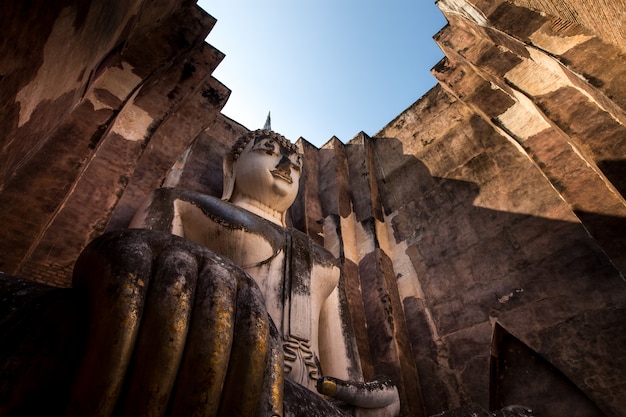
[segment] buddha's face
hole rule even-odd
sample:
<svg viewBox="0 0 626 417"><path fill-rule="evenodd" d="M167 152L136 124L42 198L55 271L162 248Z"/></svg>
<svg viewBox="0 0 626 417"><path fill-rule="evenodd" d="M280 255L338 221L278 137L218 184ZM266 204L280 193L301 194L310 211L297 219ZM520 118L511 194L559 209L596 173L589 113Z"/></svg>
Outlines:
<svg viewBox="0 0 626 417"><path fill-rule="evenodd" d="M297 196L302 166L301 156L291 150L286 149L271 138L257 138L250 141L234 164L235 186L235 194L251 198L275 210L283 212L289 208Z"/></svg>

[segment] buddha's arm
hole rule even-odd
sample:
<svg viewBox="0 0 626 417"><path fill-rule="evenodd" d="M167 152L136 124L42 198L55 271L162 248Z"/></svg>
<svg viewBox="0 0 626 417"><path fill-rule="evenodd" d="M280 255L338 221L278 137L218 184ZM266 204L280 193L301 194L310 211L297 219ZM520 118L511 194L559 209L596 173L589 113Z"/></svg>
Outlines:
<svg viewBox="0 0 626 417"><path fill-rule="evenodd" d="M335 377L347 380L356 380L361 379L361 371L353 335L349 333L351 327L342 325L342 308L339 295L339 287L335 288L325 301L320 314L319 335L319 352L322 371L323 375L331 375Z"/></svg>
<svg viewBox="0 0 626 417"><path fill-rule="evenodd" d="M319 351L323 377L317 380L317 390L322 394L355 406L358 411L357 416L395 416L399 413L400 407L398 391L395 385L387 377L379 377L373 381L363 382L355 339L353 334L349 334L351 327L348 323L343 323L341 318L347 315L340 310L347 307L341 304L340 288L336 287L323 304L320 316Z"/></svg>

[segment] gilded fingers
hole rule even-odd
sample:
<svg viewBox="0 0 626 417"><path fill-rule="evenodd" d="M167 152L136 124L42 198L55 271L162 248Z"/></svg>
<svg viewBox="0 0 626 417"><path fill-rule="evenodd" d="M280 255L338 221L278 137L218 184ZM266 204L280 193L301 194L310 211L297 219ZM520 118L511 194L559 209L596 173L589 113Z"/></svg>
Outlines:
<svg viewBox="0 0 626 417"><path fill-rule="evenodd" d="M148 291L138 338L134 351L129 372L126 378L126 390L120 401L117 414L132 416L162 416L166 413L171 392L177 376L186 340L196 284L198 267L195 258L186 251L176 247L169 247L156 257L154 264L155 273Z"/></svg>
<svg viewBox="0 0 626 417"><path fill-rule="evenodd" d="M208 262L200 271L195 299L195 304L184 354L170 409L172 415L203 416L215 416L217 413L230 358L235 322L237 287L237 281L233 274L234 268Z"/></svg>
<svg viewBox="0 0 626 417"><path fill-rule="evenodd" d="M104 236L92 242L83 252L75 264L73 285L77 290L86 292L90 308L90 323L86 353L82 360L71 392L66 416L110 416L113 412L119 396L135 344L143 311L144 302L152 270L152 249L146 240L122 238L116 234Z"/></svg>

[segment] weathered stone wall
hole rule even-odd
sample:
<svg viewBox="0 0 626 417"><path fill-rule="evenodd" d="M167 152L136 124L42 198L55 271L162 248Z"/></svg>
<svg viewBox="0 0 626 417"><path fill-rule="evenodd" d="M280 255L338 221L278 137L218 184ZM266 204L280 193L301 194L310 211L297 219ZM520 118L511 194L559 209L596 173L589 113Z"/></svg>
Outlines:
<svg viewBox="0 0 626 417"><path fill-rule="evenodd" d="M472 402L496 408L522 399L540 415L623 415L626 403L614 393L626 390L623 326L626 286L624 282L626 237L623 169L626 153L624 56L618 46L607 43L583 27L507 2L438 2L450 23L435 37L447 56L433 71L440 84L373 137L373 155L394 267L419 373L427 415ZM517 341L493 338L496 323ZM534 356L549 363L530 369ZM497 368L499 355L503 364L517 372ZM563 395L545 395L548 389ZM533 377L520 378L522 371ZM541 385L550 379L552 386Z"/></svg>
<svg viewBox="0 0 626 417"><path fill-rule="evenodd" d="M625 108L626 104L626 56L615 47L585 33L583 28L571 25L562 31L553 18L503 2L497 7L490 1L489 24L449 11L447 17L453 23L437 34L437 40L448 57L433 70L443 87L462 100L483 118L502 130L521 145L576 213L587 229L601 245L622 273L626 272L623 229L626 210L624 203L624 156L626 152Z"/></svg>
<svg viewBox="0 0 626 417"><path fill-rule="evenodd" d="M193 3L173 0L158 2L115 2L95 0L78 5L72 2L49 1L8 4L3 7L0 76L3 166L0 171L0 226L4 233L0 246L0 269L57 285L69 285L73 261L86 243L103 231L111 219L114 225L124 226L134 211L132 200L141 199L152 189L158 187L178 156L218 115L230 92L210 75L224 55L203 41L216 21Z"/></svg>
<svg viewBox="0 0 626 417"><path fill-rule="evenodd" d="M591 1L579 0L514 0L513 3L539 11L543 12L562 20L561 24L565 25L569 22L578 24L587 28L600 38L609 43L619 46L622 50L626 51L626 15L623 10L626 10L626 1L622 0L595 0Z"/></svg>
<svg viewBox="0 0 626 417"><path fill-rule="evenodd" d="M593 327L609 320L613 310L625 306L626 294L623 278L542 173L520 148L472 112L468 107L436 88L374 138L381 193L390 235L394 265L403 265L398 281L410 331L427 411L431 413L473 402L487 407L489 400L491 343L494 323L499 323L541 356L547 357L588 395L614 413L625 406L605 396L607 391L623 389L622 381L611 387L589 377L600 369L596 366L584 370L563 353L563 344L575 345L577 350L591 356L597 347L584 340L610 340L609 333ZM572 340L559 334L568 321L581 320L588 332ZM625 363L618 370L603 366L607 381L617 379ZM540 412L543 398L534 397L534 404L525 404ZM613 352L603 352L610 357L621 357L616 344ZM412 187L398 178L411 178Z"/></svg>

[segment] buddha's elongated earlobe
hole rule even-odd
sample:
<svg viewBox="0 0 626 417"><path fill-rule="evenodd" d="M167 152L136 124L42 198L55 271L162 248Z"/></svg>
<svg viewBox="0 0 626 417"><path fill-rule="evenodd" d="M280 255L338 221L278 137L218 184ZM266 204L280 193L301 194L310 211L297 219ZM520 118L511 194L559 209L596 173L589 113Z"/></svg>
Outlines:
<svg viewBox="0 0 626 417"><path fill-rule="evenodd" d="M234 165L234 160L233 155L229 153L224 156L223 161L223 193L221 199L227 201L231 199L234 189L235 182Z"/></svg>

